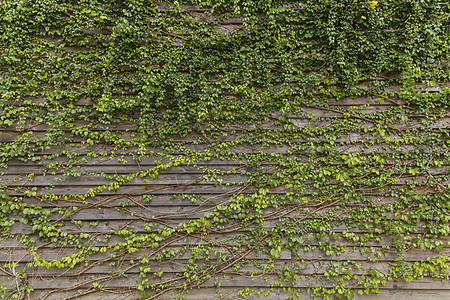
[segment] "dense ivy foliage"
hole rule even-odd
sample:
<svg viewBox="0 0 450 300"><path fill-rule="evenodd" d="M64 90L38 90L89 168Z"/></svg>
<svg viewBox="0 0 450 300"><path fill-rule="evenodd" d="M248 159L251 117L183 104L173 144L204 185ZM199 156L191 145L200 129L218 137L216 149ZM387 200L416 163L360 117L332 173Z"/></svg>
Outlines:
<svg viewBox="0 0 450 300"><path fill-rule="evenodd" d="M151 299L176 291L180 298L193 288L215 286L219 289L230 277L253 277L256 286L269 288L238 291L241 297L269 292L274 288L284 288L294 298L304 285L313 296L329 299L334 295L352 299L355 293L374 293L397 277L409 282L421 278L447 280L449 256L438 255L448 244L450 209L449 177L450 113L449 66L450 2L434 0L329 0L325 1L243 0L171 1L129 0L118 1L0 0L0 165L2 169L0 223L3 242L17 239L28 249L29 261L12 260L0 269L10 281L0 287L3 298L22 298L34 293L33 279L43 277L46 268L62 268L77 279L99 264L111 266L111 273L101 278L86 277L86 281L65 290L73 298L96 292L130 292L108 283L138 269L133 288L142 298ZM79 214L92 211L119 211L129 222L107 232L89 233ZM156 195L193 203L193 212L154 216L151 199ZM157 182L164 186L164 173L181 167L194 167L200 175L191 182L155 188ZM138 164L139 169L131 173L91 171L100 158ZM148 266L153 262L166 263L176 260L183 263L175 275ZM73 252L54 259L45 258L41 249L68 247ZM411 262L407 253L423 249L428 258ZM8 170L24 161L30 166L17 175ZM354 252L365 255L367 261L350 258ZM76 187L66 190L57 184L60 180ZM99 220L91 222L88 228L101 226ZM128 200L111 205L118 196ZM142 163L147 159L155 161L152 166ZM47 296L58 292L57 286Z"/></svg>

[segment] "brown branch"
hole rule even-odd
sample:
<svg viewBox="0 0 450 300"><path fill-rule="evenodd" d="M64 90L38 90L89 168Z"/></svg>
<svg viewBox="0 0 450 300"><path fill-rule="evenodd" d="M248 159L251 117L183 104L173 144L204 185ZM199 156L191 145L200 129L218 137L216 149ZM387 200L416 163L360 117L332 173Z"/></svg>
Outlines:
<svg viewBox="0 0 450 300"><path fill-rule="evenodd" d="M374 94L375 96L380 97L389 101L399 106L405 107L412 110L414 109L406 105L404 105L393 100L385 96L378 94Z"/></svg>

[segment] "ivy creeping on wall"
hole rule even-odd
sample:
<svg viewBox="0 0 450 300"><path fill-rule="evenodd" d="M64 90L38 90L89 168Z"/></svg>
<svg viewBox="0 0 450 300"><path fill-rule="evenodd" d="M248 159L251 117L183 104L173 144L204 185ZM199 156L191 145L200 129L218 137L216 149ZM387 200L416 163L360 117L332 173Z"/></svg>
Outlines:
<svg viewBox="0 0 450 300"><path fill-rule="evenodd" d="M316 298L331 299L398 289L449 289L439 283L449 279L450 161L450 97L449 70L450 2L434 0L332 0L322 1L190 0L176 1L128 0L118 1L0 0L0 240L0 294L3 299L97 299L99 293L125 298L188 298L199 287L219 297L243 298L278 293L293 300L307 292Z"/></svg>

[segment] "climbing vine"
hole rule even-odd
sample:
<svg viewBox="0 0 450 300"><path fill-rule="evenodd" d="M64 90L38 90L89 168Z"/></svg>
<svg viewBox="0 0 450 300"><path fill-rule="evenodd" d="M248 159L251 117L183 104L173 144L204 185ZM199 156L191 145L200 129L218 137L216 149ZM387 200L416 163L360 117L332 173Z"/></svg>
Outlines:
<svg viewBox="0 0 450 300"><path fill-rule="evenodd" d="M347 298L395 287L392 282L422 280L448 281L449 257L441 253L449 246L450 190L449 69L450 3L436 0L392 1L336 0L324 1L189 0L177 1L130 0L116 1L0 0L0 216L1 238L0 294L3 299L24 299L36 294L43 299L71 299L95 293L117 293L147 299L166 297L181 299L197 288L214 288L220 297L268 295L275 289L283 291L287 298L295 299L305 291L318 299Z"/></svg>

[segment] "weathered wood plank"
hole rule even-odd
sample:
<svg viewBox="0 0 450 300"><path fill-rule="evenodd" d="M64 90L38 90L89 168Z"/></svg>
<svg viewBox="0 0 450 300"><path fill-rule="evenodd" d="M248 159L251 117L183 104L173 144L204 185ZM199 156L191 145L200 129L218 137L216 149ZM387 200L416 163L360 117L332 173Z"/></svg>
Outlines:
<svg viewBox="0 0 450 300"><path fill-rule="evenodd" d="M110 235L115 231L120 230L129 226L133 226L133 232L139 235L149 234L147 228L148 222L141 220L131 220L124 217L121 221L112 219L104 221L98 220L88 220L83 221L77 220L77 224L67 221L60 227L66 234L83 234L87 233L102 239L105 236ZM341 225L329 229L338 235L338 239L331 239L327 236L321 240L333 244L339 244L338 242L348 247L361 247L361 243L345 239L340 235L349 230L345 225ZM211 241L222 242L239 235L244 236L254 227L250 226L246 228L237 229L233 233L219 234L211 234L211 239L205 239ZM22 235L32 235L32 226L20 223L16 223L10 233L19 237ZM3 240L0 244L4 249L10 248L19 249L25 247L21 242L13 238ZM417 229L414 234L410 234L410 241L415 241L412 239L421 239L428 231L425 226L425 221L418 224ZM355 228L350 230L359 238L365 234L373 233L368 229L361 229ZM270 230L277 226L276 221L268 220L263 226L266 230ZM157 232L157 230L163 230L167 227L160 223L153 223L151 227L153 232ZM384 235L378 236L383 244L391 244L395 240ZM318 245L318 241L314 240L309 240L306 235L303 235L304 245ZM164 222L168 226L177 227L180 221L176 219ZM36 238L38 246L45 246L51 249L54 245L47 245L43 242L39 242L39 238ZM364 244L373 247L379 246L379 242L371 241ZM122 240L118 238L108 240L109 245ZM93 242L92 245L105 246L105 242ZM449 248L448 241L444 240L443 248ZM380 228L368 223L371 229ZM195 244L195 237L189 243ZM186 223L189 219L183 219ZM312 216L309 220L315 219ZM68 248L74 248L69 245Z"/></svg>
<svg viewBox="0 0 450 300"><path fill-rule="evenodd" d="M149 154L174 158L181 155L186 159L186 164L213 159L222 159L230 161L244 159L252 154L263 153L276 153L285 154L301 146L301 143L293 141L289 146L276 146L246 145L234 146L224 149L226 150L211 149L210 145L191 145L184 147L169 150L158 147L146 147ZM395 153L399 151L405 152L416 151L427 154L433 153L434 155L438 150L442 152L442 148L432 148L421 145L408 144L400 145L381 143L378 140L374 145L370 146L365 145L358 140L348 140L335 144L333 151L344 153L355 152L361 152L365 154L371 154L382 153L386 154ZM39 149L31 153L38 159L41 157L58 155L59 156L63 153L71 153L74 158L82 155L86 155L94 153L105 153L105 155L98 155L97 158L104 158L113 155L118 156L125 155L129 155L137 150L134 146L119 152L114 146L106 145L100 145L88 146L77 143L75 144L67 144L43 148L39 147ZM196 159L192 159L186 156L186 151L190 152L194 151L200 154L205 154L205 149L209 152L202 158ZM320 141L317 141L317 147L321 145Z"/></svg>
<svg viewBox="0 0 450 300"><path fill-rule="evenodd" d="M27 139L31 141L36 140L42 140L48 134L44 131L30 131L26 132L8 131L0 131L0 142L13 142L25 134L27 134ZM352 133L346 134L340 137L336 138L335 142L357 141L365 137L358 133ZM242 137L238 135L228 135L226 136L222 136L210 141L213 142L231 142L236 140L240 140ZM131 139L137 137L131 132L113 132L121 138L127 141ZM195 138L203 138L199 135L195 136L195 134L193 134L188 137L180 138L182 137L174 137L174 142L185 142L195 140ZM85 141L85 138L74 137L69 132L65 132L61 138L67 140L71 137L71 140L79 143ZM299 137L292 140L292 142L305 142L308 141L304 138ZM275 129L267 128L267 132L271 132ZM152 137L149 141L153 141Z"/></svg>
<svg viewBox="0 0 450 300"><path fill-rule="evenodd" d="M367 262L369 257L373 258L377 258L378 263L393 262L400 257L394 253L387 253L380 256L376 254L383 251L383 247L373 247L372 252L367 252L363 253L348 246L343 254L330 256L322 255L318 258L321 252L313 251L299 251L298 256L299 261L304 260L307 264L319 262L325 263L332 261L340 260L345 261L349 260L361 262ZM0 252L0 262L3 264L13 263L13 262L26 264L31 262L31 257L29 252L24 248L7 249L1 247ZM57 259L77 253L78 249L68 248L70 247L48 248L37 248L37 253L41 259L49 261ZM441 255L446 256L450 255L450 248L445 248L441 251L437 252L433 251L411 250L403 254L405 261L411 263L423 261L429 258ZM145 247L136 252L129 254L125 259L126 262L135 259L140 256L144 255L152 258L156 251ZM98 253L86 257L88 262L95 262L101 260L107 261L111 258L109 253ZM270 254L250 252L245 259L256 260L268 260L273 259ZM292 263L292 257L289 251L283 250L280 257L274 261L288 263ZM189 251L176 258L181 260L189 258ZM210 254L210 260L218 259L214 254ZM224 247L221 252L230 254ZM181 249L181 246L173 247L174 250Z"/></svg>
<svg viewBox="0 0 450 300"><path fill-rule="evenodd" d="M252 173L256 170L252 167L247 167L243 165L238 166L234 165L210 165L209 167L203 166L192 167L188 166L173 167L163 170L158 171L164 182L170 184L172 180L187 178L196 179L209 174L217 174L217 178L223 179L227 182L238 180L242 180L241 172L248 172ZM18 165L5 168L6 174L1 177L4 181L11 182L11 186L26 184L29 186L35 185L39 186L43 183L46 185L53 181L62 179L74 183L75 178L80 178L72 175L66 175L58 169L49 169L42 166L22 165ZM69 168L61 167L63 171L72 170L79 174L83 173L91 174L103 174L109 176L118 175L127 175L153 169L157 165L136 165L90 165L92 166L85 165L74 168ZM446 166L439 167L431 167L428 171L432 176L444 175L448 173L450 166ZM87 176L83 174L83 177L89 178L92 185L106 184L100 182L110 182L110 180L102 177L104 176ZM277 165L266 164L260 171L267 172L271 172L277 170ZM129 181L129 184L140 184L142 180ZM424 177L418 177L419 183L425 181ZM26 175L33 174L33 180L30 180ZM401 176L406 177L409 175L395 174L392 176ZM152 180L152 184L158 184L158 181ZM83 181L75 181L78 186ZM386 164L386 168L394 165L392 164ZM226 176L220 174L223 172L228 172ZM62 183L55 182L55 185L61 185ZM34 175L45 173L50 175Z"/></svg>
<svg viewBox="0 0 450 300"><path fill-rule="evenodd" d="M132 165L129 164L125 165L109 165L105 164L99 165L84 165L77 167L70 168L62 167L65 170L73 170L77 172L104 174L125 174L136 173L150 169L155 168L157 164L149 165L144 165L136 163ZM157 172L160 174L206 174L210 170L228 172L235 170L238 175L242 171L251 172L253 168L248 168L244 166L234 165L224 165L211 165L209 168L205 166L196 166L198 167L189 166L171 167ZM56 171L56 175L62 175L59 168L52 169L37 165L27 165L12 165L5 169L8 175L22 175L33 173L33 174L50 173ZM53 177L52 173L49 177Z"/></svg>
<svg viewBox="0 0 450 300"><path fill-rule="evenodd" d="M122 193L124 189L133 187L144 188L150 186L158 188L163 185L182 186L188 186L192 187L196 186L210 186L227 188L229 192L237 186L242 186L249 177L244 175L217 175L217 179L209 179L200 173L177 173L172 174L160 174L155 179L141 178L133 178L122 184L117 190ZM81 176L77 177L67 176L35 176L31 181L27 176L22 177L15 175L3 175L4 183L11 187L44 187L51 193L54 191L60 191L70 187L78 187L81 189L86 190L100 186L107 186L117 180L105 178L101 176ZM390 186L402 186L409 183L415 183L416 186L425 186L430 182L437 180L444 187L450 184L450 179L429 179L425 176L399 175L393 178L393 182L388 184ZM304 186L314 188L315 183L311 180L305 180ZM334 179L330 179L328 185L337 185L341 183ZM447 170L445 167L443 172L434 174L441 174L445 175ZM112 187L111 190L116 190Z"/></svg>
<svg viewBox="0 0 450 300"><path fill-rule="evenodd" d="M0 142L12 142L24 133L33 132L33 138L42 138L50 128L50 125L35 124L32 122L25 124L24 128L14 125L6 127L0 127ZM426 120L420 117L410 116L407 121L397 124L396 128L404 130L409 130L417 128L425 128L435 130L450 126L450 118L444 117L431 122L427 125L425 124ZM89 128L89 130L98 132L109 131L113 134L126 139L130 139L130 133L136 134L137 125L130 122L121 122L117 124L105 125L97 125L93 128ZM315 128L332 126L333 121L337 118L327 118L319 120L312 120L308 118L300 118L292 115L290 118L294 127L310 127ZM225 142L237 139L240 135L255 129L262 128L251 124L250 125L232 126L227 129L231 130L235 133L220 137L216 140ZM264 122L261 127L270 130L280 130L282 125L276 125L271 122ZM370 128L376 126L372 123L366 122L359 126ZM71 130L65 128L61 128L67 138ZM189 138L201 138L200 135L191 134ZM173 138L181 141L177 136Z"/></svg>
<svg viewBox="0 0 450 300"><path fill-rule="evenodd" d="M375 249L381 249L386 245L392 245L398 239L383 235L381 241L376 241L370 240L361 245L357 242L343 238L339 233L334 240L326 236L319 241L315 240L309 240L306 235L303 235L304 241L303 245L317 247L321 241L333 245L341 245L349 251L355 249L367 250L372 247ZM170 243L173 246L181 247L187 245L191 247L202 245L223 245L230 246L238 243L233 239L239 235L244 236L244 232L238 231L232 234L208 234L207 238L203 238L199 235L186 236L186 239L177 240ZM113 230L124 229L123 228L111 228L109 232L91 232L93 237L84 243L85 245L93 247L102 247L119 244L124 242L124 238L114 234ZM23 249L23 243L15 239L8 238L0 242L0 246L4 249ZM324 251L316 249L315 254L320 254L322 258L321 260L326 261L335 255L326 255ZM54 247L59 247L56 243L49 245L45 242L37 242L36 246L45 247L50 250L52 245ZM141 232L132 231L138 236L145 236L149 233L144 230ZM450 251L449 245L445 241L441 252L446 251ZM412 238L421 239L421 234L415 234L410 237ZM111 235L107 242L103 241L105 235ZM64 246L69 249L76 247L69 244ZM302 258L304 254L302 250L297 254ZM286 246L287 241L281 241L280 245ZM428 254L431 255L432 250L427 250ZM181 232L179 236L185 236ZM75 227L75 224L70 227ZM382 251L384 254L386 251Z"/></svg>
<svg viewBox="0 0 450 300"><path fill-rule="evenodd" d="M35 290L41 290L43 289L50 290L56 287L60 289L80 288L84 288L92 286L92 282L99 282L105 287L129 287L134 286L136 282L143 281L137 275L131 274L126 277L121 277L112 279L108 276L93 278L87 275L81 275L76 278L67 277L47 278L29 278L29 284L35 287ZM393 289L400 290L404 289L413 290L417 289L421 290L425 289L434 290L446 290L450 289L448 284L433 280L429 278L425 278L408 283L401 279L394 279L390 281L384 286L379 286L380 290ZM255 287L269 287L278 280L278 276L266 275L262 278L258 276L250 277L228 275L223 278L222 287L235 287L245 288L250 286ZM292 287L299 288L305 288L310 285L315 286L323 286L331 288L333 285L327 281L323 281L318 278L305 278L298 279ZM15 282L9 282L7 278L0 278L0 282L10 289L15 287ZM160 279L156 279L155 282L166 280L179 277L171 274L166 276L165 275ZM213 286L216 278L206 281L206 285ZM286 281L285 285L289 284Z"/></svg>
<svg viewBox="0 0 450 300"><path fill-rule="evenodd" d="M72 176L55 176L51 175L47 176L36 175L30 180L28 176L23 177L12 175L3 175L2 178L10 187L19 186L44 186L48 187L53 186L57 187L62 186L99 186L108 184L115 181L114 179L110 179L99 176L91 176L87 175L74 177ZM144 178L132 178L124 185L141 185L145 184L158 185L166 184L173 185L200 184L216 184L217 180L211 181L203 178L203 173L195 172L197 173L184 172L186 173L181 173L159 174L157 178L152 179L146 177L148 182L143 182ZM245 182L248 177L242 175L235 174L231 175L217 175L217 179L221 179L225 182L232 182L241 183Z"/></svg>
<svg viewBox="0 0 450 300"><path fill-rule="evenodd" d="M37 161L22 161L16 158L13 159L8 162L8 166L20 166L24 167L43 164L70 164L90 167L93 166L134 166L154 166L167 164L182 156L176 154L165 156L146 156L142 157L137 160L131 155L116 155L113 156L107 155L99 155L95 157L83 155L76 156L69 158L66 156L59 156L48 158L43 155L38 155L34 157ZM204 160L200 159L195 160L191 159L186 159L186 161L183 165L191 166L195 165L207 167L210 166L221 166L225 167L240 166L247 163L249 159L221 159L212 157Z"/></svg>
<svg viewBox="0 0 450 300"><path fill-rule="evenodd" d="M430 290L426 289L422 290L414 289L416 290L381 290L376 294L365 295L361 296L355 293L355 300L377 300L381 299L392 300L446 300L450 299L450 291L446 290ZM211 300L234 299L239 299L238 292L241 288L220 287L222 288L212 287L198 289L194 289L184 294L185 300ZM268 288L263 289L251 286L248 291L254 291L252 295L247 297L247 299L256 300L285 300L287 297L292 296L292 292L275 287L270 289ZM139 298L138 293L133 294L132 292L126 289L117 289L112 293L107 294L98 292L81 296L76 299L87 300L133 300ZM52 293L46 300L60 300L72 294L66 292ZM295 290L294 295L299 297L299 299L310 299L310 295L306 291L306 289ZM158 300L170 300L177 295L175 292L169 292L158 297ZM38 300L45 296L48 290L34 292ZM266 291L271 293L266 296Z"/></svg>
<svg viewBox="0 0 450 300"><path fill-rule="evenodd" d="M381 97L375 95L365 97L347 98L339 100L331 99L328 100L328 104L332 106L349 105L358 106L366 104L377 105L381 105L376 99ZM414 86L413 90L419 92L431 93L440 92L446 87L450 87L450 82L441 82L432 87L424 83L419 83ZM18 101L14 100L1 101L7 105L24 105L24 100L31 100L33 104L41 104L47 102L47 100L41 97L24 96L23 99ZM224 20L218 23L218 27L222 26L226 27L230 25L237 29L242 22L239 18L229 18L231 19ZM76 105L93 105L94 102L85 98L79 98L81 99L74 104ZM385 88L385 91L390 92L396 92L400 90L401 86L399 85L394 85ZM205 13L195 14L203 20L200 21L212 21L213 17L203 14ZM60 40L50 37L46 37L45 39L58 45L62 43ZM82 48L74 48L65 46L64 49L71 51L79 51L84 49ZM362 81L356 85L359 86L367 86L370 81ZM384 106L397 105L386 100ZM405 100L396 98L395 101L404 104ZM381 81L387 80L386 78L379 77L374 80ZM201 10L197 12L203 12L206 10Z"/></svg>
<svg viewBox="0 0 450 300"><path fill-rule="evenodd" d="M101 205L107 205L112 207L117 206L133 209L139 205L142 205L149 208L160 209L168 209L173 210L173 206L178 207L196 207L202 205L217 205L228 201L234 194L212 195L214 196L200 195L195 195L195 202L187 198L183 199L181 196L163 195L152 195L151 200L143 201L140 196L121 195L109 196L99 196L82 200L78 199L43 201L41 199L25 197L20 201L30 207L33 205L37 207L47 208L66 207L83 207ZM377 205L384 205L396 202L398 198L387 196L383 194L377 195L364 195L369 203L373 203ZM315 203L316 197L305 194L300 197L306 199L311 203ZM357 207L365 204L357 203L353 204L350 202L347 207ZM296 205L296 202L290 202L286 205Z"/></svg>
<svg viewBox="0 0 450 300"><path fill-rule="evenodd" d="M150 184L128 185L121 186L118 190L114 189L109 190L106 188L96 194L96 196L105 196L124 195L137 196L146 194L157 195L163 195L172 194L170 195L187 194L218 195L223 194L248 193L254 191L254 187L239 185L231 186L216 185L212 184L176 184L154 185ZM50 190L45 187L37 187L36 194L39 197L50 194L58 196L83 195L87 194L94 186L76 185L68 186L56 186ZM432 191L439 190L434 187L428 187L424 181L422 185L416 186L414 190L419 193L422 194ZM283 187L276 187L269 190L269 194L283 194L287 192L295 192L295 189L286 189ZM10 196L24 196L23 191L9 190L5 193ZM367 192L373 193L380 189L380 187L366 187ZM320 190L311 186L309 189L309 193L320 192ZM390 185L392 189L403 185L400 183ZM28 185L26 188L33 187Z"/></svg>

